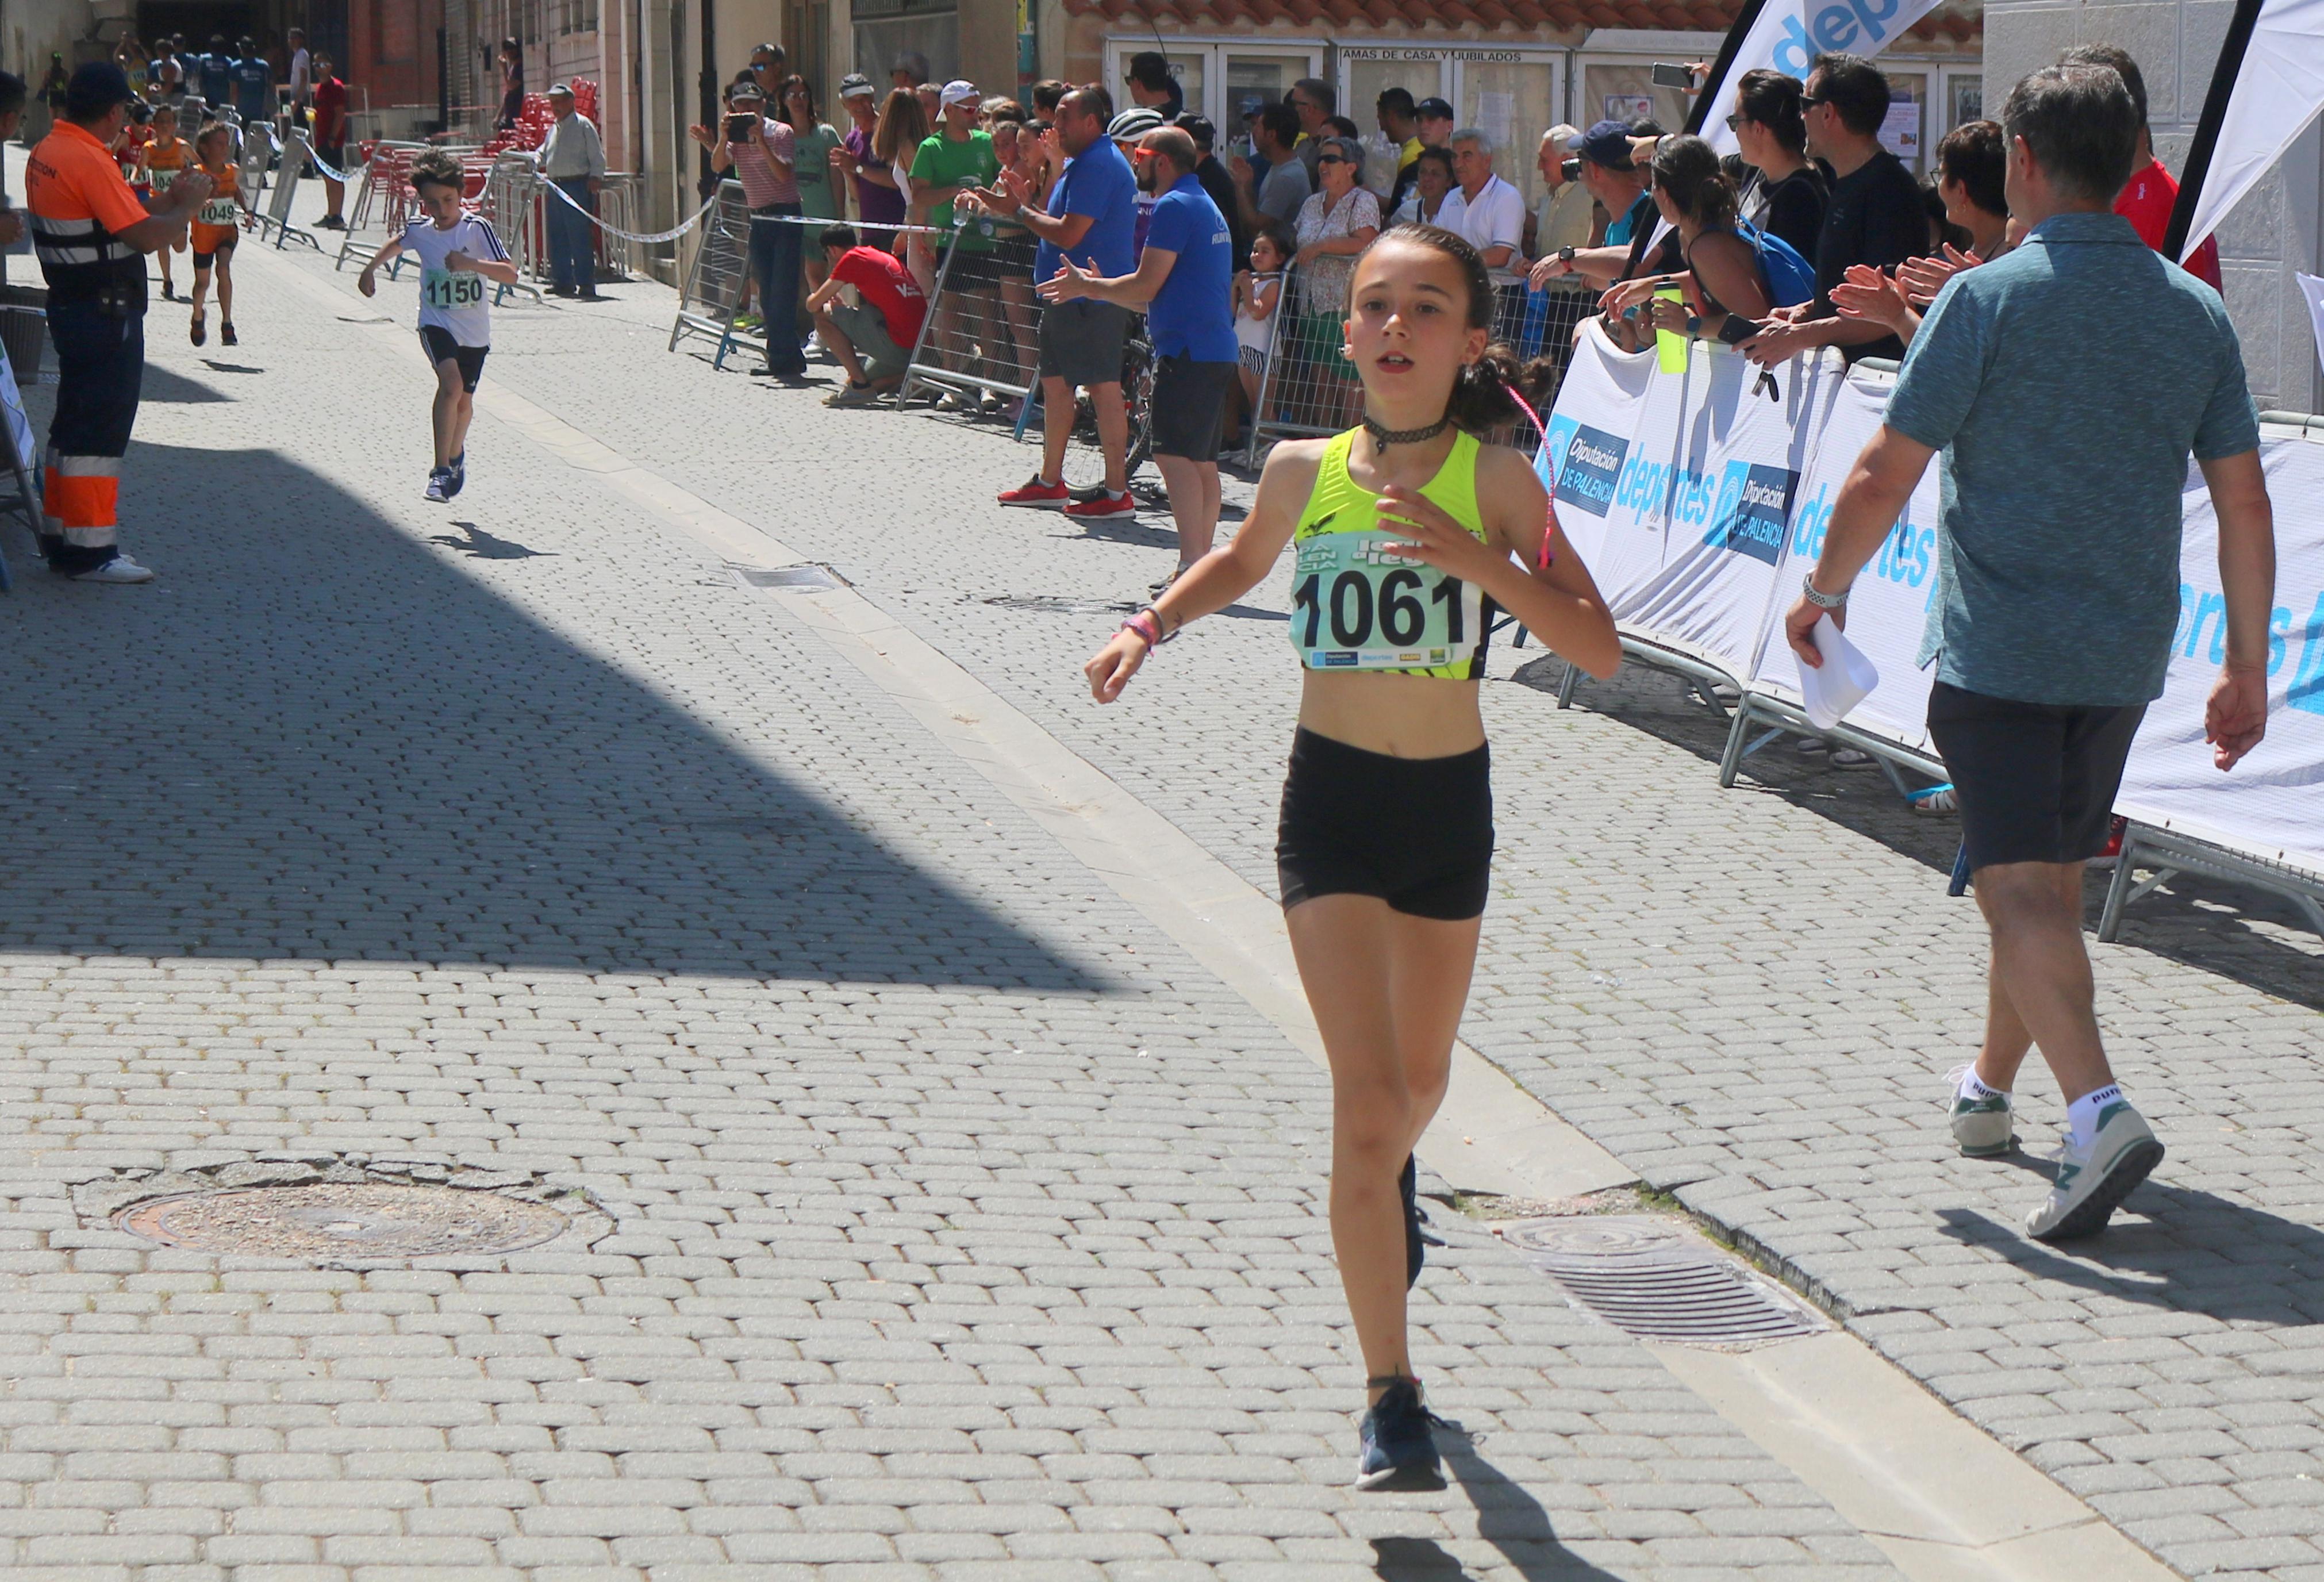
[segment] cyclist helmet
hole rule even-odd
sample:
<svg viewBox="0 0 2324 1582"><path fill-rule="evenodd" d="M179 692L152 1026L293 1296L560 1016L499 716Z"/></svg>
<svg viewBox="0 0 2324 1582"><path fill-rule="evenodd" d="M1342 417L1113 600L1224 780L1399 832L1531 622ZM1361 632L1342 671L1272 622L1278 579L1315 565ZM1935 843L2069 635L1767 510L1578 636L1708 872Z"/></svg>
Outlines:
<svg viewBox="0 0 2324 1582"><path fill-rule="evenodd" d="M1154 109L1143 106L1134 106L1117 115L1109 125L1107 134L1109 139L1118 142L1137 139L1165 125L1160 115Z"/></svg>

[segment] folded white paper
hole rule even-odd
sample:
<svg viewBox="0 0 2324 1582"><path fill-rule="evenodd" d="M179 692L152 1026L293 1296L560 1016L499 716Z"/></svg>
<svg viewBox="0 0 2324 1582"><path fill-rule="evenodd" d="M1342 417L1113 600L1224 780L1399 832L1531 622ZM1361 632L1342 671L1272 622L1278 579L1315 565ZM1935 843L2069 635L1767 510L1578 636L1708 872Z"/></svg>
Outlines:
<svg viewBox="0 0 2324 1582"><path fill-rule="evenodd" d="M1798 663L1804 711L1811 723L1821 728L1831 728L1879 684L1878 672L1869 659L1849 641L1828 614L1820 617L1811 634L1823 664L1818 668Z"/></svg>

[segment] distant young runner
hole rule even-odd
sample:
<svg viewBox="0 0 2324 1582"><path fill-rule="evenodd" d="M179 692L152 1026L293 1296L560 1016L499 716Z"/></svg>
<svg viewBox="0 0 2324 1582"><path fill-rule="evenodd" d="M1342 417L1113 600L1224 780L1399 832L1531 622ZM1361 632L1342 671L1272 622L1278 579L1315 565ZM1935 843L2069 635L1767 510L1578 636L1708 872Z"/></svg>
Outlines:
<svg viewBox="0 0 2324 1582"><path fill-rule="evenodd" d="M431 152L414 161L412 179L420 215L382 247L360 274L357 287L367 297L376 293L376 272L383 264L408 252L422 265L418 332L438 382L432 410L434 460L424 495L430 501L448 501L465 486L465 440L473 415L473 399L490 346L490 317L486 281L513 286L519 274L488 222L463 211L464 178L457 160L448 153Z"/></svg>
<svg viewBox="0 0 2324 1582"><path fill-rule="evenodd" d="M1277 858L1288 936L1331 1064L1334 1101L1329 1217L1340 1272L1369 1382L1355 1486L1367 1492L1441 1489L1444 1478L1406 1343L1406 1298L1422 1266L1413 1150L1443 1098L1478 948L1494 841L1488 749L1478 700L1489 621L1497 606L1590 674L1609 676L1620 661L1616 628L1588 572L1563 538L1540 480L1519 450L1480 445L1475 434L1517 418L1515 358L1488 340L1497 294L1477 249L1452 231L1409 224L1388 230L1360 257L1352 279L1343 351L1362 382L1363 424L1333 439L1281 442L1269 456L1250 512L1232 541L1193 565L1084 667L1096 699L1112 702L1154 648L1197 616L1229 606L1268 574L1286 543L1296 545L1289 635L1305 670L1302 701L1281 807Z"/></svg>
<svg viewBox="0 0 2324 1582"><path fill-rule="evenodd" d="M189 337L197 347L207 343L206 299L215 273L221 314L221 344L236 347L239 339L233 320L234 285L230 266L241 227L255 227L255 218L241 198L237 174L227 155L231 134L224 124L214 123L203 128L194 143L198 167L212 179L213 190L196 213L189 237L194 270Z"/></svg>
<svg viewBox="0 0 2324 1582"><path fill-rule="evenodd" d="M176 110L165 104L153 111L151 140L144 145L135 183L157 199L165 194L193 161L192 145L178 135ZM164 301L176 301L171 259L172 252L184 250L184 242L156 250L161 280L161 295Z"/></svg>

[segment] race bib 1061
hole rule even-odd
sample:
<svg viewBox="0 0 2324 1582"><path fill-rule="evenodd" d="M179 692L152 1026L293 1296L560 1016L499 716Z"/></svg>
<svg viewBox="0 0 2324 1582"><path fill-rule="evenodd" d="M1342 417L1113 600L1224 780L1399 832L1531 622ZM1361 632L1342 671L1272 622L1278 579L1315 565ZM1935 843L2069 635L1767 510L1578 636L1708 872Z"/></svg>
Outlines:
<svg viewBox="0 0 2324 1582"><path fill-rule="evenodd" d="M1409 541L1388 531L1368 530L1318 534L1296 541L1290 636L1308 669L1408 670L1462 664L1474 656L1481 633L1481 591L1425 563L1387 554L1388 545Z"/></svg>
<svg viewBox="0 0 2324 1582"><path fill-rule="evenodd" d="M442 310L456 310L481 305L484 301L484 282L481 276L473 273L425 268L422 273L421 291L423 305Z"/></svg>

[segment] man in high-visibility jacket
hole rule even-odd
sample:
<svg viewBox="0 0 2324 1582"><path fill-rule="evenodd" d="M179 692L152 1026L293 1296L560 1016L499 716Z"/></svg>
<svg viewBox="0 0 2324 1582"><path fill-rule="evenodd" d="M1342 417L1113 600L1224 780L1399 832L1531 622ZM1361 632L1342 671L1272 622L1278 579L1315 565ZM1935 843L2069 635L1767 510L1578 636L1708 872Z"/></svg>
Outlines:
<svg viewBox="0 0 2324 1582"><path fill-rule="evenodd" d="M48 321L61 375L42 472L42 549L51 569L76 580L120 584L145 582L154 575L117 548L117 504L120 471L137 412L142 378L147 288L144 254L183 240L191 214L211 190L208 177L191 170L152 200L151 213L124 180L110 149L129 119L134 95L123 69L108 60L81 65L69 80L60 117L27 160L26 199L36 252L49 286Z"/></svg>

